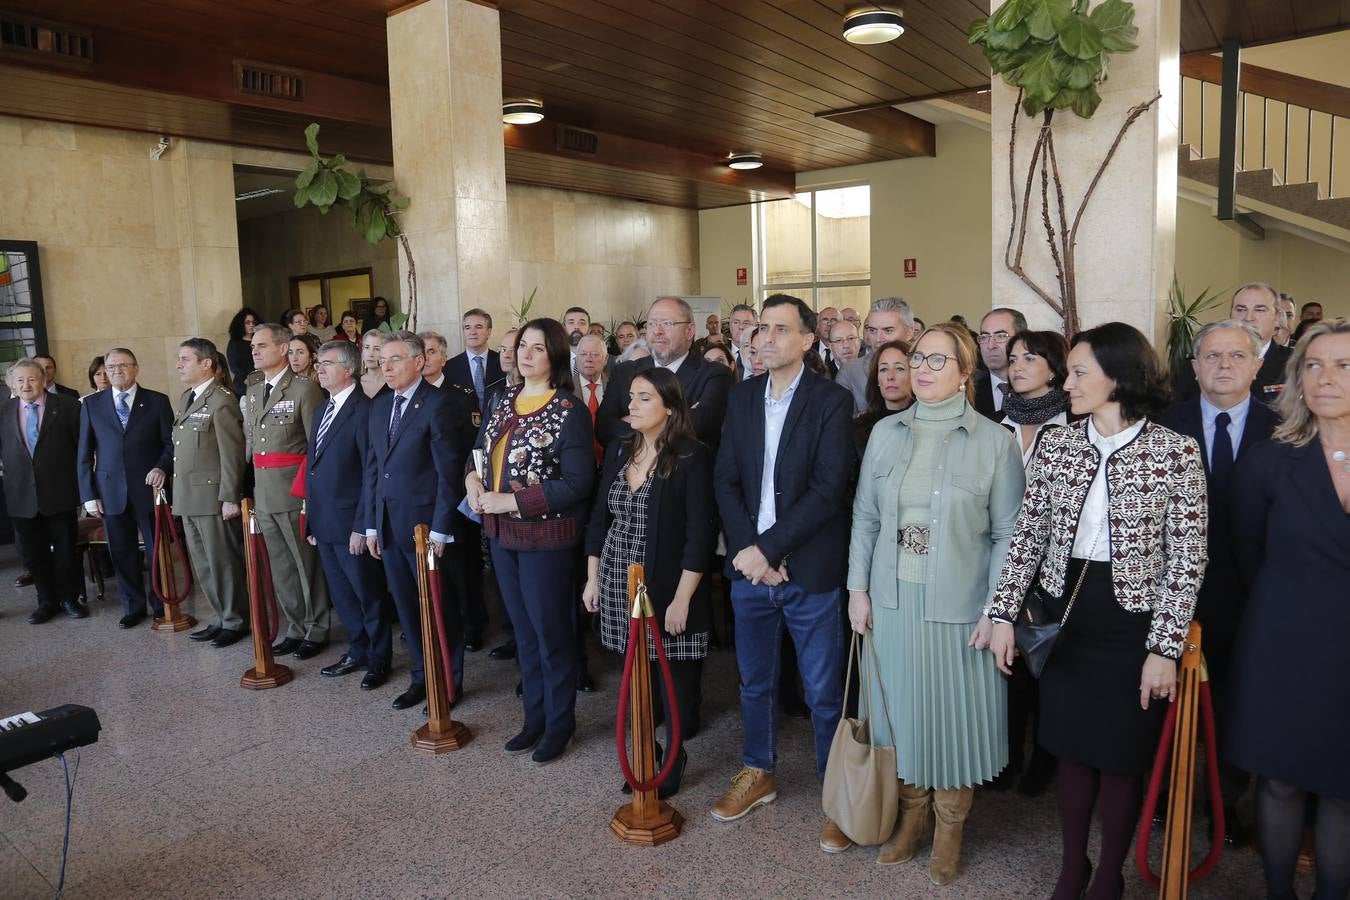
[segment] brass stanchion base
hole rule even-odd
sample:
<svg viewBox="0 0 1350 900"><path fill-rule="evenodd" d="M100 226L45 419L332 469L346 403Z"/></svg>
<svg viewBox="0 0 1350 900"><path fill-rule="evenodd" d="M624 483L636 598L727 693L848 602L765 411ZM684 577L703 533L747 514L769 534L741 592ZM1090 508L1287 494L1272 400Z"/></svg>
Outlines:
<svg viewBox="0 0 1350 900"><path fill-rule="evenodd" d="M444 731L433 732L430 723L424 725L411 735L411 745L414 750L425 755L433 756L461 749L469 743L473 737L471 730L461 722L452 720Z"/></svg>
<svg viewBox="0 0 1350 900"><path fill-rule="evenodd" d="M292 671L284 665L274 664L268 671L262 672L255 668L248 670L241 678L240 684L242 688L256 690L270 689L281 686L291 681L293 677Z"/></svg>
<svg viewBox="0 0 1350 900"><path fill-rule="evenodd" d="M640 820L632 802L619 808L610 822L610 830L622 841L628 844L638 846L656 846L678 837L681 832L683 819L680 813L664 802L658 801L656 814Z"/></svg>
<svg viewBox="0 0 1350 900"><path fill-rule="evenodd" d="M158 632L176 633L187 630L195 626L198 622L194 617L184 614L173 616L167 615L168 609L166 606L166 616L153 619L151 630Z"/></svg>

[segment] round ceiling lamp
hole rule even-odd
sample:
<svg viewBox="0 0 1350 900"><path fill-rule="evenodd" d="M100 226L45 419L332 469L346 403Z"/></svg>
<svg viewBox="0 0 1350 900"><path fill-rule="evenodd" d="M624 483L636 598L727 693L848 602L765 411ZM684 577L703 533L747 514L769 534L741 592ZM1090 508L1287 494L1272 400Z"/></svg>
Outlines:
<svg viewBox="0 0 1350 900"><path fill-rule="evenodd" d="M904 22L901 14L897 11L872 9L855 12L844 18L843 35L847 41L857 44L880 44L896 39L904 33Z"/></svg>
<svg viewBox="0 0 1350 900"><path fill-rule="evenodd" d="M726 163L730 168L738 170L750 170L757 169L763 166L763 161L762 154L755 152L745 152L741 153L734 153L729 156Z"/></svg>
<svg viewBox="0 0 1350 900"><path fill-rule="evenodd" d="M502 119L504 123L516 125L528 125L537 123L544 118L543 103L536 99L512 99L504 102L502 109Z"/></svg>

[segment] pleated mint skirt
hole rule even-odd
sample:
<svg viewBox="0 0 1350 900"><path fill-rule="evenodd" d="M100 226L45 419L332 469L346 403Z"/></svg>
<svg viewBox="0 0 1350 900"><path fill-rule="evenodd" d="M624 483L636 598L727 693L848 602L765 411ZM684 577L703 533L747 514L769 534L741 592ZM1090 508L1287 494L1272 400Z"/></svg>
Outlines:
<svg viewBox="0 0 1350 900"><path fill-rule="evenodd" d="M1008 764L1007 701L1006 684L988 651L976 651L967 644L975 625L927 622L922 618L924 585L899 581L897 609L872 604L873 635L880 679L892 728L888 730L876 683L871 684L872 720L878 744L895 743L898 777L911 785L933 789L955 789L977 785L994 778Z"/></svg>

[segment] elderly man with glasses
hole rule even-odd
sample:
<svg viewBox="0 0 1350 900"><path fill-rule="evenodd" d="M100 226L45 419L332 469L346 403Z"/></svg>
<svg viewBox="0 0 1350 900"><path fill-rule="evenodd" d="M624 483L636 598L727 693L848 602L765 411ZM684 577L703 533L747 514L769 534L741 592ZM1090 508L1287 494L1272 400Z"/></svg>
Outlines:
<svg viewBox="0 0 1350 900"><path fill-rule="evenodd" d="M1027 329L1026 317L1018 310L1000 307L989 311L982 319L978 336L979 351L987 371L977 371L974 376L975 384L975 408L983 415L997 422L1003 419L1002 409L1005 398L1013 390L1008 375L1008 344L1014 335Z"/></svg>

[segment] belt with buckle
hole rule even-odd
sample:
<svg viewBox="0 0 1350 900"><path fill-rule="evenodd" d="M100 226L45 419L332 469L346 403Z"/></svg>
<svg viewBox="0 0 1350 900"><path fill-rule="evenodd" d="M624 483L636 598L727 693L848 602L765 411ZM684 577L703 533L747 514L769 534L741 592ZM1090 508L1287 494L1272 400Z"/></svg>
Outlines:
<svg viewBox="0 0 1350 900"><path fill-rule="evenodd" d="M899 529L897 539L900 547L914 555L928 555L930 547L930 528L918 526L904 526Z"/></svg>

